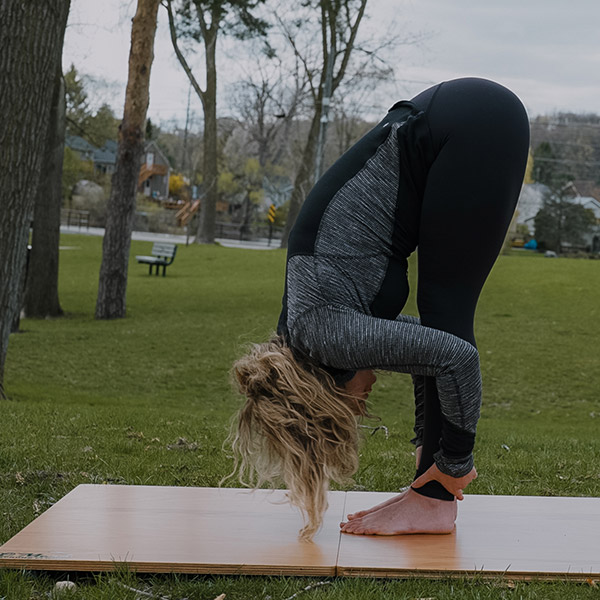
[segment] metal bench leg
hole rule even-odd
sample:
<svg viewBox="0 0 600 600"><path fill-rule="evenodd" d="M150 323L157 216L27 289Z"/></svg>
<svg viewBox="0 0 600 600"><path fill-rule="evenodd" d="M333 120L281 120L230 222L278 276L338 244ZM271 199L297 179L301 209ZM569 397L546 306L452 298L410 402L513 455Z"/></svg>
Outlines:
<svg viewBox="0 0 600 600"><path fill-rule="evenodd" d="M166 265L163 265L163 277L165 277L166 273Z"/></svg>
<svg viewBox="0 0 600 600"><path fill-rule="evenodd" d="M150 263L149 266L149 275L153 274L152 273L152 263Z"/></svg>

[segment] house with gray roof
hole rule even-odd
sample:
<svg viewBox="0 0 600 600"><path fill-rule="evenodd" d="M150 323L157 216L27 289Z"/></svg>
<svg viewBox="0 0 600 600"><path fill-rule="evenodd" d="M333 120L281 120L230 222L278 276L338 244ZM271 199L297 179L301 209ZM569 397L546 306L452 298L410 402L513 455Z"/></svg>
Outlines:
<svg viewBox="0 0 600 600"><path fill-rule="evenodd" d="M116 166L117 151L118 147L118 142L114 140L107 140L102 148L95 149L93 156L94 167L97 172L110 174L114 173Z"/></svg>
<svg viewBox="0 0 600 600"><path fill-rule="evenodd" d="M107 140L102 148L98 148L79 136L65 135L65 145L78 154L82 160L91 161L93 164L95 172L112 174L115 170L118 144L116 140Z"/></svg>
<svg viewBox="0 0 600 600"><path fill-rule="evenodd" d="M155 141L149 141L145 146L138 182L138 192L158 200L167 200L169 191L170 163ZM118 144L117 140L107 140L102 148L97 148L80 136L66 135L65 140L65 145L77 153L82 160L93 162L95 173L113 174L116 167Z"/></svg>
<svg viewBox="0 0 600 600"><path fill-rule="evenodd" d="M94 152L98 149L80 136L70 135L65 135L65 145L72 150L77 153L82 160L93 161Z"/></svg>

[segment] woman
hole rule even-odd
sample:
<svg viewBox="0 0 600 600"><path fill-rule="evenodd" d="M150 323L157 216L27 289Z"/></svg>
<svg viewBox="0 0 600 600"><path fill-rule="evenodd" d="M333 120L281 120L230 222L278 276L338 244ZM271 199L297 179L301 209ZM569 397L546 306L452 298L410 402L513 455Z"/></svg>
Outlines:
<svg viewBox="0 0 600 600"><path fill-rule="evenodd" d="M289 239L285 292L277 337L257 347L234 365L234 374L247 401L240 413L234 446L237 456L236 468L242 481L248 476L257 485L282 477L289 489L290 500L304 510L308 521L300 535L309 539L318 529L325 509L328 480L343 481L357 469L357 416L366 414L365 401L375 380L373 368L411 373L415 391L415 442L419 459L416 477L409 489L385 504L351 515L341 526L343 532L360 534L447 533L454 528L457 498L476 475L472 454L481 401L481 377L473 330L474 311L483 285L500 250L519 195L528 153L529 129L526 112L515 94L491 81L469 78L442 83L392 107L384 119L328 169L307 197ZM400 314L408 297L407 258L418 247L418 281L417 300L420 319Z"/></svg>

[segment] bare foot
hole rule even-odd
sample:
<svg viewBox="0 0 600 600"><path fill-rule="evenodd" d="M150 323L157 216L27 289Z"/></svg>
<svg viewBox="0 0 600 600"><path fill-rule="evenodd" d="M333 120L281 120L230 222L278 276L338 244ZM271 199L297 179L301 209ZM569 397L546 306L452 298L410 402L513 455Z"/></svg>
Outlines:
<svg viewBox="0 0 600 600"><path fill-rule="evenodd" d="M347 515L347 518L349 521L357 518L363 517L400 500L404 497L410 488L410 487L403 489L400 494L391 498L386 501L379 504L369 509L364 510L353 513Z"/></svg>
<svg viewBox="0 0 600 600"><path fill-rule="evenodd" d="M346 533L369 535L392 535L426 533L431 534L447 534L453 531L457 513L457 500L447 501L430 498L419 494L410 488L403 495L394 502L389 503L376 511L340 524L341 532Z"/></svg>

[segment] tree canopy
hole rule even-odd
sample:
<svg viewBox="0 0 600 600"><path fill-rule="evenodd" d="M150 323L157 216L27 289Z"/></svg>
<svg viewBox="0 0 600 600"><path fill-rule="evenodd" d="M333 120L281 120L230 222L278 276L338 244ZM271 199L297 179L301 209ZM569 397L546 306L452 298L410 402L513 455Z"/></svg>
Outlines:
<svg viewBox="0 0 600 600"><path fill-rule="evenodd" d="M108 139L117 140L119 121L114 114L112 109L108 104L104 103L95 110L91 107L84 76L80 76L75 66L72 63L69 69L64 75L66 102L66 128L67 134L81 136L96 147L102 147Z"/></svg>
<svg viewBox="0 0 600 600"><path fill-rule="evenodd" d="M578 204L569 201L564 198L556 197L547 198L543 207L534 218L536 237L540 249L548 249L560 253L565 245L577 247L584 243L584 235L590 231L595 222L595 218L593 212Z"/></svg>

